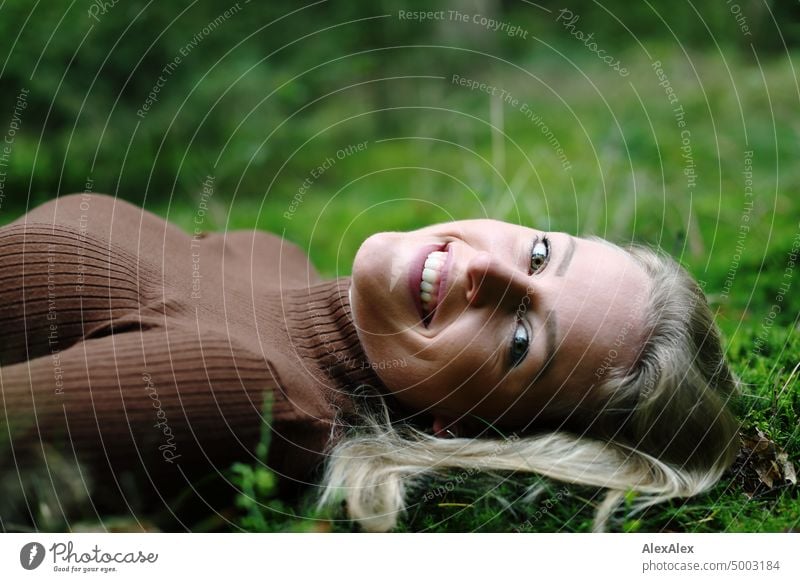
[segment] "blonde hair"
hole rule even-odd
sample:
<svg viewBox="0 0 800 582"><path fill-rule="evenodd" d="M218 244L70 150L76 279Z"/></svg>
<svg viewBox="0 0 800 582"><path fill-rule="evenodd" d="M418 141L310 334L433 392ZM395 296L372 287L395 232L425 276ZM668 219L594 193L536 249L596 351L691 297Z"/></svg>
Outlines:
<svg viewBox="0 0 800 582"><path fill-rule="evenodd" d="M395 424L384 398L368 397L348 435L332 445L324 471L319 509L345 499L348 516L368 531L390 531L405 510L407 493L430 477L454 469L526 472L568 483L600 487L610 489L595 513L594 531L606 530L608 519L629 489L641 494L634 503L633 512L672 498L694 496L713 486L732 463L738 449L738 423L726 404L736 391L737 381L726 364L718 330L701 288L681 266L665 253L641 246L631 246L625 249L653 281L646 308L645 340L633 367L604 369L598 388L604 405L600 410L575 405L557 430L500 438L437 438L406 423ZM533 485L531 498L542 489Z"/></svg>

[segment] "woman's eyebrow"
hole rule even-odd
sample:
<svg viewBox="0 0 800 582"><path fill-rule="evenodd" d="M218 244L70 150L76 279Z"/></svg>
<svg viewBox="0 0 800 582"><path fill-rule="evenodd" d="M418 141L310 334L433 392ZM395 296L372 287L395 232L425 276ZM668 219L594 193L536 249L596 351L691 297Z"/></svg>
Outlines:
<svg viewBox="0 0 800 582"><path fill-rule="evenodd" d="M563 276L571 261L576 247L575 238L571 236L568 236L569 240L569 245L565 252L561 261L556 271L555 275L559 277Z"/></svg>

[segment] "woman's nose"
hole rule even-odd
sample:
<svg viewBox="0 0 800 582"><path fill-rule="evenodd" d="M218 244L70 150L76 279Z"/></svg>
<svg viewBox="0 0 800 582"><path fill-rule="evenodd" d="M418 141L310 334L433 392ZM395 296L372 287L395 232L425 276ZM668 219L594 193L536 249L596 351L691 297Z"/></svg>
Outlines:
<svg viewBox="0 0 800 582"><path fill-rule="evenodd" d="M507 261L503 260L488 252L479 252L470 259L466 267L467 297L469 304L476 307L489 306L500 306L506 304L520 304L524 297L533 293L530 277L525 274L516 266Z"/></svg>

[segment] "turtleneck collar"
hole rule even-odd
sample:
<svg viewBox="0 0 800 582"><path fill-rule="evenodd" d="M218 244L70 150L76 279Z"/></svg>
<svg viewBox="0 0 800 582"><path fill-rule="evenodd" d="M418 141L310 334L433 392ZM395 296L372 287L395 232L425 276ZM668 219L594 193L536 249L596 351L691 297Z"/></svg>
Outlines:
<svg viewBox="0 0 800 582"><path fill-rule="evenodd" d="M351 307L349 290L351 282L350 276L315 283L305 288L287 290L284 294L287 331L291 348L301 357L321 383L330 389L325 391L329 401L345 411L352 411L351 393L359 386L368 385L384 393L385 388L363 351L354 322Z"/></svg>

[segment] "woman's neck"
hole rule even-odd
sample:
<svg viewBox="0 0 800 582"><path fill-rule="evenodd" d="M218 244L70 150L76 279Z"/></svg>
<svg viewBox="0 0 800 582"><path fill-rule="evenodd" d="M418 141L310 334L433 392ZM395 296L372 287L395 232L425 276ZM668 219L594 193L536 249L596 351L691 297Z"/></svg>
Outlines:
<svg viewBox="0 0 800 582"><path fill-rule="evenodd" d="M351 281L349 276L313 284L305 288L288 290L283 293L286 306L285 321L290 349L295 350L303 361L316 368L317 376L326 378L330 387L329 396L333 403L346 409L350 408L351 395L357 388L367 385L386 394L385 389L379 377L365 355L358 336L352 314L349 290Z"/></svg>

